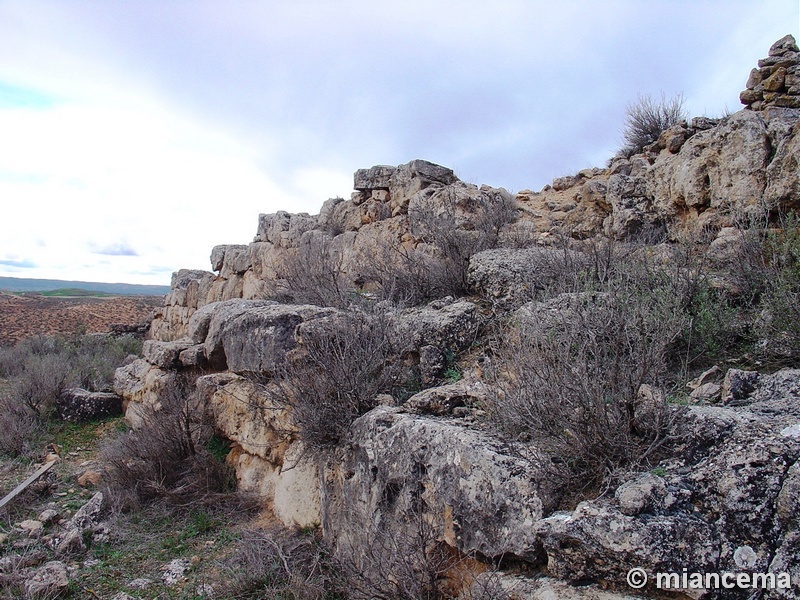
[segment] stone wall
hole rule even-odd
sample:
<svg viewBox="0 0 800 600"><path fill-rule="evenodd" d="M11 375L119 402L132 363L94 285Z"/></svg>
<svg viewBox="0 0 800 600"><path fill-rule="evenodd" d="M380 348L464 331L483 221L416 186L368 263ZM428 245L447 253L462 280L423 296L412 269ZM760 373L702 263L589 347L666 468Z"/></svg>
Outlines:
<svg viewBox="0 0 800 600"><path fill-rule="evenodd" d="M792 35L788 35L774 43L770 49L767 57L758 61L758 68L753 68L747 81L745 90L740 93L740 101L751 110L763 110L774 107L800 108L800 53L795 39Z"/></svg>

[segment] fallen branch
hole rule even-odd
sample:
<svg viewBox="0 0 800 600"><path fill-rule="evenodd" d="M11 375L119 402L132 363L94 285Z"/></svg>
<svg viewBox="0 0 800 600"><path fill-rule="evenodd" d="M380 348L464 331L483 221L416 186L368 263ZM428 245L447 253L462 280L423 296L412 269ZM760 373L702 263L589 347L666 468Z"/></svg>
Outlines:
<svg viewBox="0 0 800 600"><path fill-rule="evenodd" d="M45 473L58 461L56 460L51 460L42 466L33 474L20 484L11 492L4 497L0 502L0 509L4 506L42 476Z"/></svg>

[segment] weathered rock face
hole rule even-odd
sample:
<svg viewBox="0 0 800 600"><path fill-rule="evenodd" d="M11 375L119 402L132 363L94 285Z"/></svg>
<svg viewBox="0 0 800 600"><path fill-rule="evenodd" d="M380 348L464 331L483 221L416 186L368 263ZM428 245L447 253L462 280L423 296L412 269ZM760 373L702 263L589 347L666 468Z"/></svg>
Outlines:
<svg viewBox="0 0 800 600"><path fill-rule="evenodd" d="M295 430L287 407L278 401L274 389L268 384L260 384L232 373L220 373L200 377L197 381L197 393L212 414L216 427L236 445L227 459L237 472L240 490L259 494L268 502L276 517L286 525L311 526L320 523L321 518L316 465L307 460L301 442L294 437Z"/></svg>
<svg viewBox="0 0 800 600"><path fill-rule="evenodd" d="M477 431L466 429L460 422L435 419L409 414L398 408L378 407L353 424L348 442L334 454L326 469L322 491L323 525L326 536L335 541L340 552L363 552L369 539L379 533L384 536L409 536L407 519L418 519L432 530L432 536L467 554L476 552L489 557L516 556L533 563L540 561L542 551L532 526L556 503L557 494L545 484L543 475L532 465L513 455L512 451L498 440Z"/></svg>
<svg viewBox="0 0 800 600"><path fill-rule="evenodd" d="M785 558L796 552L797 524L793 495L796 490L800 441L791 427L800 423L799 389L800 371L784 371L763 378L748 391L739 391L740 408L692 407L680 415L684 438L674 454L677 458L663 463L663 477L645 473L619 487L613 499L581 503L573 513L556 513L538 522L537 530L548 558L548 570L553 576L571 581L615 581L622 585L629 568L642 567L651 575L657 572L681 572L685 566L694 572L784 572L790 569Z"/></svg>

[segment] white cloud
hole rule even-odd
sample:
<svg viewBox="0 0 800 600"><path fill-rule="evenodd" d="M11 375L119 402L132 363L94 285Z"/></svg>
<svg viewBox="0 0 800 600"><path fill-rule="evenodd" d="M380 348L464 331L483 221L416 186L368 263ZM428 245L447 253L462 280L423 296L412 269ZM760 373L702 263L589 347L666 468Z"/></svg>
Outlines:
<svg viewBox="0 0 800 600"><path fill-rule="evenodd" d="M625 104L641 93L684 92L690 112L714 114L739 107L737 97L750 69L774 40L798 27L797 0L680 0L579 2L445 0L433 3L420 0L315 0L247 2L141 0L127 3L0 0L0 197L5 215L0 243L0 272L66 278L165 283L175 268L207 268L212 245L248 242L255 233L258 213L280 210L316 212L327 197L350 194L352 172L359 168L423 158L453 167L465 180L517 189L542 187L550 178L603 162L618 144Z"/></svg>

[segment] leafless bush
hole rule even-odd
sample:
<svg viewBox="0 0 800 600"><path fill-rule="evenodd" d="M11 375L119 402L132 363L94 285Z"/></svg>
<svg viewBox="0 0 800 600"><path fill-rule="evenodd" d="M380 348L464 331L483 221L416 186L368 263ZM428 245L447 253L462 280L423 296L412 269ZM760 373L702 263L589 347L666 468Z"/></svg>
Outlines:
<svg viewBox="0 0 800 600"><path fill-rule="evenodd" d="M341 249L336 247L332 239L321 232L310 232L301 238L299 246L287 250L277 270L277 276L286 282L286 298L291 302L303 304L307 303L322 306L347 307L352 299L352 285L348 282L343 269L343 258Z"/></svg>
<svg viewBox="0 0 800 600"><path fill-rule="evenodd" d="M230 482L230 474L227 467L213 456L203 445L212 436L210 421L185 380L180 380L162 396L159 408L149 407L143 416L144 422L139 429L121 434L101 448L101 460L107 467L106 484L112 498L120 509L135 508L154 499L163 499L176 504L185 504L210 501L221 496Z"/></svg>
<svg viewBox="0 0 800 600"><path fill-rule="evenodd" d="M0 349L0 376L8 378L8 382L3 386L1 403L0 424L4 433L0 446L0 452L14 456L31 452L40 436L47 428L48 422L53 415L58 397L64 389L76 386L91 390L104 390L110 388L115 368L123 363L126 357L141 350L141 343L130 336L115 337L99 335L85 335L70 338L40 336L20 341L13 347Z"/></svg>
<svg viewBox="0 0 800 600"><path fill-rule="evenodd" d="M438 278L430 286L444 295L463 295L469 291L467 276L470 257L476 253L497 246L500 231L503 226L513 221L516 215L516 206L512 197L504 193L492 194L486 193L474 194L466 193L460 188L448 186L412 204L409 208L410 227L421 243L434 250L433 256L440 260L443 268L431 272Z"/></svg>
<svg viewBox="0 0 800 600"><path fill-rule="evenodd" d="M353 598L395 600L438 600L448 598L495 600L506 599L501 593L492 594L489 583L493 567L459 551L442 540L442 524L431 511L426 510L424 501L413 491L408 499L411 503L391 516L378 514L372 515L362 514L362 510L355 506L351 521L356 530L355 537L349 539L346 534L337 541L337 568L347 583ZM383 518L392 523L388 528Z"/></svg>
<svg viewBox="0 0 800 600"><path fill-rule="evenodd" d="M0 396L0 432L0 453L14 457L19 456L27 456L39 453L38 442L44 431L44 427L38 415L27 406L7 396Z"/></svg>
<svg viewBox="0 0 800 600"><path fill-rule="evenodd" d="M223 563L223 571L229 580L224 591L225 597L238 600L265 598L300 600L322 600L328 598L346 598L346 588L329 556L325 547L317 532L275 529L269 530L251 530L244 533L235 553Z"/></svg>
<svg viewBox="0 0 800 600"><path fill-rule="evenodd" d="M13 379L11 383L11 395L15 400L28 408L41 419L48 419L55 408L56 401L67 385L70 365L63 355L54 354L29 355L25 362L23 372Z"/></svg>
<svg viewBox="0 0 800 600"><path fill-rule="evenodd" d="M284 371L279 376L279 386L283 401L291 407L293 420L299 430L299 435L311 450L318 450L334 446L346 432L353 420L376 406L376 399L379 394L391 393L399 387L402 368L397 358L399 353L393 342L391 316L381 312L352 311L300 326L300 333L304 353L287 362Z"/></svg>
<svg viewBox="0 0 800 600"><path fill-rule="evenodd" d="M528 439L571 467L577 481L590 485L597 484L618 467L643 460L663 439L667 427L665 407L648 407L647 422L639 422L644 412L637 413L637 393L643 383L657 384L666 372L671 346L685 326L685 316L670 289L667 274L638 262L610 276L597 291L563 295L539 304L517 331L509 333L501 350L497 373L498 392L490 407L493 418L512 435Z"/></svg>
<svg viewBox="0 0 800 600"><path fill-rule="evenodd" d="M657 141L662 132L686 119L683 94L679 94L668 101L662 91L660 102L648 95L639 96L636 102L629 104L626 108L626 120L623 132L623 137L627 153L632 154L641 151L644 147Z"/></svg>
<svg viewBox="0 0 800 600"><path fill-rule="evenodd" d="M362 273L366 281L376 284L379 290L379 298L400 306L415 306L429 300L447 295L452 287L448 282L450 277L447 272L447 264L442 259L415 248L403 245L398 239L392 242L385 242L379 246L374 258L364 265Z"/></svg>

